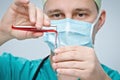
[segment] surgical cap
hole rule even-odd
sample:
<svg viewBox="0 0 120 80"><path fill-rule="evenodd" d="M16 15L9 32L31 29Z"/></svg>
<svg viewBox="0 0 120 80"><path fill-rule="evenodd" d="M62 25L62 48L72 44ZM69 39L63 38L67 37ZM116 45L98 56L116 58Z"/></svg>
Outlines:
<svg viewBox="0 0 120 80"><path fill-rule="evenodd" d="M94 0L98 7L99 10L101 8L101 4L102 0ZM45 4L47 0L41 0L43 5Z"/></svg>
<svg viewBox="0 0 120 80"><path fill-rule="evenodd" d="M94 0L96 3L99 9L101 8L101 4L102 0Z"/></svg>

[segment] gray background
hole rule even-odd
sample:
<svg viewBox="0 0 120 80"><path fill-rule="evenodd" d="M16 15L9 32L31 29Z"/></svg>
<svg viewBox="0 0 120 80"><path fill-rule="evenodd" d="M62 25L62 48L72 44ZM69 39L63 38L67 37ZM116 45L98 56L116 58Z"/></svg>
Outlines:
<svg viewBox="0 0 120 80"><path fill-rule="evenodd" d="M96 42L95 47L96 53L100 61L100 62L105 64L111 68L112 68L119 71L120 73L120 19L120 10L119 3L120 5L120 0L110 0L108 3L108 0L103 0L103 7L107 12L107 19L105 25L103 27L98 33L96 37ZM33 39L25 40L21 41L15 40L8 41L8 42L1 46L0 47L0 54L4 52L8 52L13 54L13 55L26 58L32 60L30 59L35 59L42 58L49 54L49 49L47 45L39 38L40 39ZM2 16L12 1L13 0L1 0L0 5L0 18L1 20ZM40 7L40 0L32 0L36 5Z"/></svg>

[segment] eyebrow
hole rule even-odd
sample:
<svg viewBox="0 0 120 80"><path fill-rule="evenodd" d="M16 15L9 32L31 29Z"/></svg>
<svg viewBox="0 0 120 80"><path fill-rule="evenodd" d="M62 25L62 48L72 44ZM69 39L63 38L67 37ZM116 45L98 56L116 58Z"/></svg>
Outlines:
<svg viewBox="0 0 120 80"><path fill-rule="evenodd" d="M64 12L62 10L58 9L55 9L47 11L47 14L51 14L57 12Z"/></svg>
<svg viewBox="0 0 120 80"><path fill-rule="evenodd" d="M85 12L91 13L92 11L90 9L86 8L77 8L72 11L79 11L77 12L82 11L87 11Z"/></svg>
<svg viewBox="0 0 120 80"><path fill-rule="evenodd" d="M80 11L85 11L89 13L93 12L87 8L76 8L72 10L74 11L72 12L77 11L79 12ZM59 12L64 12L62 10L58 9L52 9L54 10L49 10L48 9L47 14L51 14Z"/></svg>

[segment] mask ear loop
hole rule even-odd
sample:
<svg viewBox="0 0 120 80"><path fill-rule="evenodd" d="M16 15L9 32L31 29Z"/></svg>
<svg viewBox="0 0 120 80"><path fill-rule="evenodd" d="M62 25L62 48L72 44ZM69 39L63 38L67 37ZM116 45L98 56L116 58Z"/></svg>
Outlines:
<svg viewBox="0 0 120 80"><path fill-rule="evenodd" d="M91 28L90 38L93 45L93 31L95 26L99 20L99 19L101 15L101 9L100 9L98 14L94 22L92 23ZM92 45L92 47L93 47L93 46Z"/></svg>

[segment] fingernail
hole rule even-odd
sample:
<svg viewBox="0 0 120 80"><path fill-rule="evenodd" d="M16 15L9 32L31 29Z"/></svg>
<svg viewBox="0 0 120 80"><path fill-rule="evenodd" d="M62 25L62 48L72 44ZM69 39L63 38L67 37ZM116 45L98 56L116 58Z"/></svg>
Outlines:
<svg viewBox="0 0 120 80"><path fill-rule="evenodd" d="M30 21L33 23L35 23L35 19L32 17L30 17Z"/></svg>
<svg viewBox="0 0 120 80"><path fill-rule="evenodd" d="M37 29L40 30L41 28L41 24L36 24Z"/></svg>
<svg viewBox="0 0 120 80"><path fill-rule="evenodd" d="M56 69L57 72L60 73L60 69Z"/></svg>
<svg viewBox="0 0 120 80"><path fill-rule="evenodd" d="M29 3L31 1L27 0L22 0L26 3Z"/></svg>
<svg viewBox="0 0 120 80"><path fill-rule="evenodd" d="M55 70L57 67L56 63L53 63L52 65Z"/></svg>
<svg viewBox="0 0 120 80"><path fill-rule="evenodd" d="M54 51L55 53L59 53L60 51L60 49L55 49Z"/></svg>
<svg viewBox="0 0 120 80"><path fill-rule="evenodd" d="M46 20L45 25L50 25L50 21L48 20Z"/></svg>
<svg viewBox="0 0 120 80"><path fill-rule="evenodd" d="M52 58L53 61L56 61L56 57L54 55Z"/></svg>
<svg viewBox="0 0 120 80"><path fill-rule="evenodd" d="M30 0L25 0L27 2Z"/></svg>

